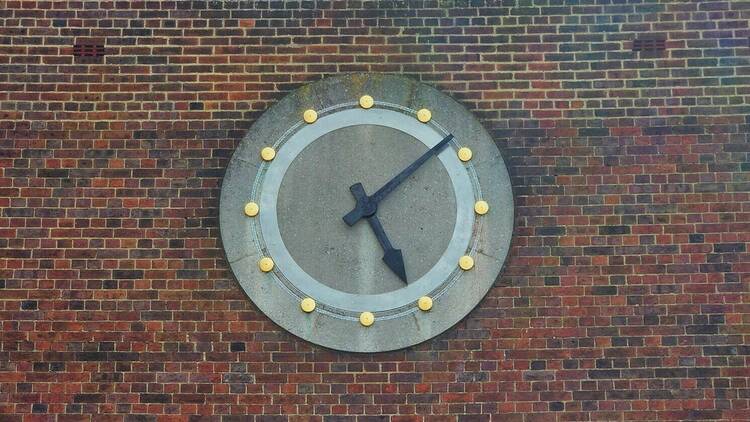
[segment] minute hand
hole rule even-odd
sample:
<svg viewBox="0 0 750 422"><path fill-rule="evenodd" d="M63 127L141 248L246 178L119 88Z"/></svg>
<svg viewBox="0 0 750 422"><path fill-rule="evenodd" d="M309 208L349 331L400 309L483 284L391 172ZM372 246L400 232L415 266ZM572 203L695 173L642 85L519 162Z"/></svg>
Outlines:
<svg viewBox="0 0 750 422"><path fill-rule="evenodd" d="M412 163L389 181L368 198L368 202L376 205L381 201L407 178L414 173L417 169L434 155L436 155L453 139L453 135L449 134ZM344 216L344 220L348 225L352 225L365 216L360 206L355 206L354 209Z"/></svg>

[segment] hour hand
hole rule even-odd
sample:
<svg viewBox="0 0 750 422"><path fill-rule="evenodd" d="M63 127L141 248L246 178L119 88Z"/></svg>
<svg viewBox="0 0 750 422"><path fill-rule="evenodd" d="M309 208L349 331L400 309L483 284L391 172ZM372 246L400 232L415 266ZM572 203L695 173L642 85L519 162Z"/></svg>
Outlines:
<svg viewBox="0 0 750 422"><path fill-rule="evenodd" d="M402 281L407 282L403 257L401 250L393 248L387 236L383 227L376 214L377 206L375 203L369 202L369 198L366 193L361 183L356 183L349 188L357 202L355 210L360 210L367 219L377 238L384 252L383 261ZM355 219L350 225L345 215L344 221L351 226L360 218Z"/></svg>
<svg viewBox="0 0 750 422"><path fill-rule="evenodd" d="M366 218L367 219L384 251L383 262L403 281L408 283L405 271L405 267L401 250L393 248L376 214Z"/></svg>

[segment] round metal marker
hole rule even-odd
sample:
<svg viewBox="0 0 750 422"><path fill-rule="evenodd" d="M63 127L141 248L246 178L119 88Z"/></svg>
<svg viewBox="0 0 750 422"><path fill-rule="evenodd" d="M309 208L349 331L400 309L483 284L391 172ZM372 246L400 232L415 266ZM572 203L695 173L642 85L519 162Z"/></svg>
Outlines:
<svg viewBox="0 0 750 422"><path fill-rule="evenodd" d="M467 271L473 268L474 266L474 260L471 256L465 255L466 256L462 256L459 260L459 267L463 270Z"/></svg>
<svg viewBox="0 0 750 422"><path fill-rule="evenodd" d="M257 203L253 202L247 202L244 208L244 214L250 217L256 217L259 212L259 207Z"/></svg>
<svg viewBox="0 0 750 422"><path fill-rule="evenodd" d="M261 151L261 158L265 161L272 161L276 156L276 152L274 148L270 147L264 147Z"/></svg>
<svg viewBox="0 0 750 422"><path fill-rule="evenodd" d="M258 265L259 269L264 272L269 272L273 270L274 266L274 262L271 258L267 257L264 257L259 260Z"/></svg>
<svg viewBox="0 0 750 422"><path fill-rule="evenodd" d="M423 311L427 311L431 309L433 305L433 299L427 296L422 296L418 301L418 308Z"/></svg>
<svg viewBox="0 0 750 422"><path fill-rule="evenodd" d="M316 307L316 303L314 299L308 297L303 299L300 303L300 307L303 312L309 313L313 311Z"/></svg>
<svg viewBox="0 0 750 422"><path fill-rule="evenodd" d="M483 215L487 213L489 210L489 206L487 202L482 200L475 202L474 208L475 212L475 213L479 215Z"/></svg>
<svg viewBox="0 0 750 422"><path fill-rule="evenodd" d="M303 119L306 123L310 124L315 122L317 120L318 116L317 112L316 111L312 109L307 109L303 114Z"/></svg>
<svg viewBox="0 0 750 422"><path fill-rule="evenodd" d="M368 95L364 95L360 97L359 102L360 106L364 109L368 109L372 107L374 104L374 98Z"/></svg>
<svg viewBox="0 0 750 422"><path fill-rule="evenodd" d="M373 314L370 312L365 311L367 312L362 312L359 317L359 320L362 326L368 327L371 326L374 322L375 318Z"/></svg>
<svg viewBox="0 0 750 422"><path fill-rule="evenodd" d="M420 122L425 123L429 122L431 120L432 116L430 110L426 109L427 108L423 108L417 111L417 118Z"/></svg>

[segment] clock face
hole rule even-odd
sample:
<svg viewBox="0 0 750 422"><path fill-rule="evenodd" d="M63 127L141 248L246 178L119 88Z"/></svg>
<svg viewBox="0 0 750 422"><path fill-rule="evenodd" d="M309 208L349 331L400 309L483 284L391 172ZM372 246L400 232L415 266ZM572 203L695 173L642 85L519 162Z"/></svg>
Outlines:
<svg viewBox="0 0 750 422"><path fill-rule="evenodd" d="M475 307L494 283L506 258L513 230L513 200L509 177L500 153L480 123L463 106L433 88L402 77L374 74L359 74L327 79L298 89L263 114L237 148L228 167L221 190L220 221L222 241L232 271L251 300L277 324L303 339L333 349L361 352L393 350L420 343L450 328Z"/></svg>

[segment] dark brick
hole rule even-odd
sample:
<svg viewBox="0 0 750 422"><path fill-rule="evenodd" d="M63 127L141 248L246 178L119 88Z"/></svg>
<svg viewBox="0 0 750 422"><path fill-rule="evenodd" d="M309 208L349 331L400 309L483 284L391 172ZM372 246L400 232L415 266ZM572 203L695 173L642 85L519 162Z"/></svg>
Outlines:
<svg viewBox="0 0 750 422"><path fill-rule="evenodd" d="M584 254L589 255L613 255L614 253L614 248L612 247L585 247L584 249L583 247L584 253Z"/></svg>
<svg viewBox="0 0 750 422"><path fill-rule="evenodd" d="M630 226L599 226L599 235L613 235L626 234L630 234Z"/></svg>
<svg viewBox="0 0 750 422"><path fill-rule="evenodd" d="M620 378L620 370L589 370L588 372L590 379L615 379Z"/></svg>
<svg viewBox="0 0 750 422"><path fill-rule="evenodd" d="M546 361L532 361L530 367L531 370L542 370L546 369Z"/></svg>
<svg viewBox="0 0 750 422"><path fill-rule="evenodd" d="M592 286L592 294L597 295L615 295L618 293L617 288L617 286Z"/></svg>
<svg viewBox="0 0 750 422"><path fill-rule="evenodd" d="M534 229L537 236L557 236L565 234L565 227L538 227Z"/></svg>
<svg viewBox="0 0 750 422"><path fill-rule="evenodd" d="M550 402L549 406L549 410L552 411L563 411L564 409L564 404L561 402Z"/></svg>
<svg viewBox="0 0 750 422"><path fill-rule="evenodd" d="M38 308L38 304L36 300L26 300L21 302L21 309L26 310L37 310Z"/></svg>
<svg viewBox="0 0 750 422"><path fill-rule="evenodd" d="M566 369L577 369L579 366L578 361L569 359L563 361L563 368Z"/></svg>
<svg viewBox="0 0 750 422"><path fill-rule="evenodd" d="M744 243L725 243L721 244L717 243L718 244L714 244L714 252L719 253L741 252L745 252L746 248Z"/></svg>
<svg viewBox="0 0 750 422"><path fill-rule="evenodd" d="M660 321L659 316L657 315L645 315L643 318L643 324L646 325L659 325Z"/></svg>
<svg viewBox="0 0 750 422"><path fill-rule="evenodd" d="M655 390L647 390L642 393L642 398L652 400L660 400L658 399L666 400L673 399L674 395L672 391L666 390L659 390L653 389Z"/></svg>
<svg viewBox="0 0 750 422"><path fill-rule="evenodd" d="M124 421L127 422L156 422L158 418L154 415L133 414L129 414L125 416Z"/></svg>
<svg viewBox="0 0 750 422"><path fill-rule="evenodd" d="M76 394L73 398L73 403L101 403L105 402L105 394Z"/></svg>
<svg viewBox="0 0 750 422"><path fill-rule="evenodd" d="M122 382L123 378L123 373L96 373L92 374L92 378L91 378L93 382L107 383L116 382Z"/></svg>
<svg viewBox="0 0 750 422"><path fill-rule="evenodd" d="M717 334L719 331L719 327L715 325L689 325L685 328L685 332L689 334Z"/></svg>
<svg viewBox="0 0 750 422"><path fill-rule="evenodd" d="M657 378L682 378L686 377L688 372L686 368L657 368L654 373Z"/></svg>
<svg viewBox="0 0 750 422"><path fill-rule="evenodd" d="M112 277L116 279L142 279L144 274L143 270L113 270Z"/></svg>
<svg viewBox="0 0 750 422"><path fill-rule="evenodd" d="M234 373L227 373L223 375L223 382L228 383L254 383L255 379L254 375L250 374Z"/></svg>
<svg viewBox="0 0 750 422"><path fill-rule="evenodd" d="M605 400L605 391L573 391L573 400L580 401L586 400L587 401L592 400L596 401L597 400Z"/></svg>
<svg viewBox="0 0 750 422"><path fill-rule="evenodd" d="M606 392L607 400L633 400L638 398L638 392L631 390L611 390Z"/></svg>
<svg viewBox="0 0 750 422"><path fill-rule="evenodd" d="M37 173L39 177L60 178L67 178L69 175L69 169L39 169Z"/></svg>
<svg viewBox="0 0 750 422"><path fill-rule="evenodd" d="M579 134L579 136L609 136L610 132L609 133L609 128L582 128L578 130Z"/></svg>
<svg viewBox="0 0 750 422"><path fill-rule="evenodd" d="M77 352L76 355L77 360L84 361L103 361L107 360L107 352Z"/></svg>
<svg viewBox="0 0 750 422"><path fill-rule="evenodd" d="M171 403L171 396L168 394L157 394L142 393L140 396L140 403Z"/></svg>
<svg viewBox="0 0 750 422"><path fill-rule="evenodd" d="M544 278L544 284L547 286L556 286L560 285L560 278L558 277L549 276Z"/></svg>
<svg viewBox="0 0 750 422"><path fill-rule="evenodd" d="M750 355L750 346L738 345L732 345L730 346L704 346L703 351L704 355L708 356L719 355Z"/></svg>
<svg viewBox="0 0 750 422"><path fill-rule="evenodd" d="M690 233L689 238L690 243L703 243L705 242L703 234L691 234Z"/></svg>
<svg viewBox="0 0 750 422"><path fill-rule="evenodd" d="M36 403L32 405L32 413L39 413L46 414L48 411L48 405L46 404Z"/></svg>
<svg viewBox="0 0 750 422"><path fill-rule="evenodd" d="M688 376L692 378L711 378L720 377L721 372L719 368L688 368Z"/></svg>
<svg viewBox="0 0 750 422"><path fill-rule="evenodd" d="M731 272L731 264L721 263L723 264L701 264L699 267L701 273L714 273L727 272Z"/></svg>
<svg viewBox="0 0 750 422"><path fill-rule="evenodd" d="M140 359L141 355L136 352L110 352L106 354L109 361L136 361Z"/></svg>

